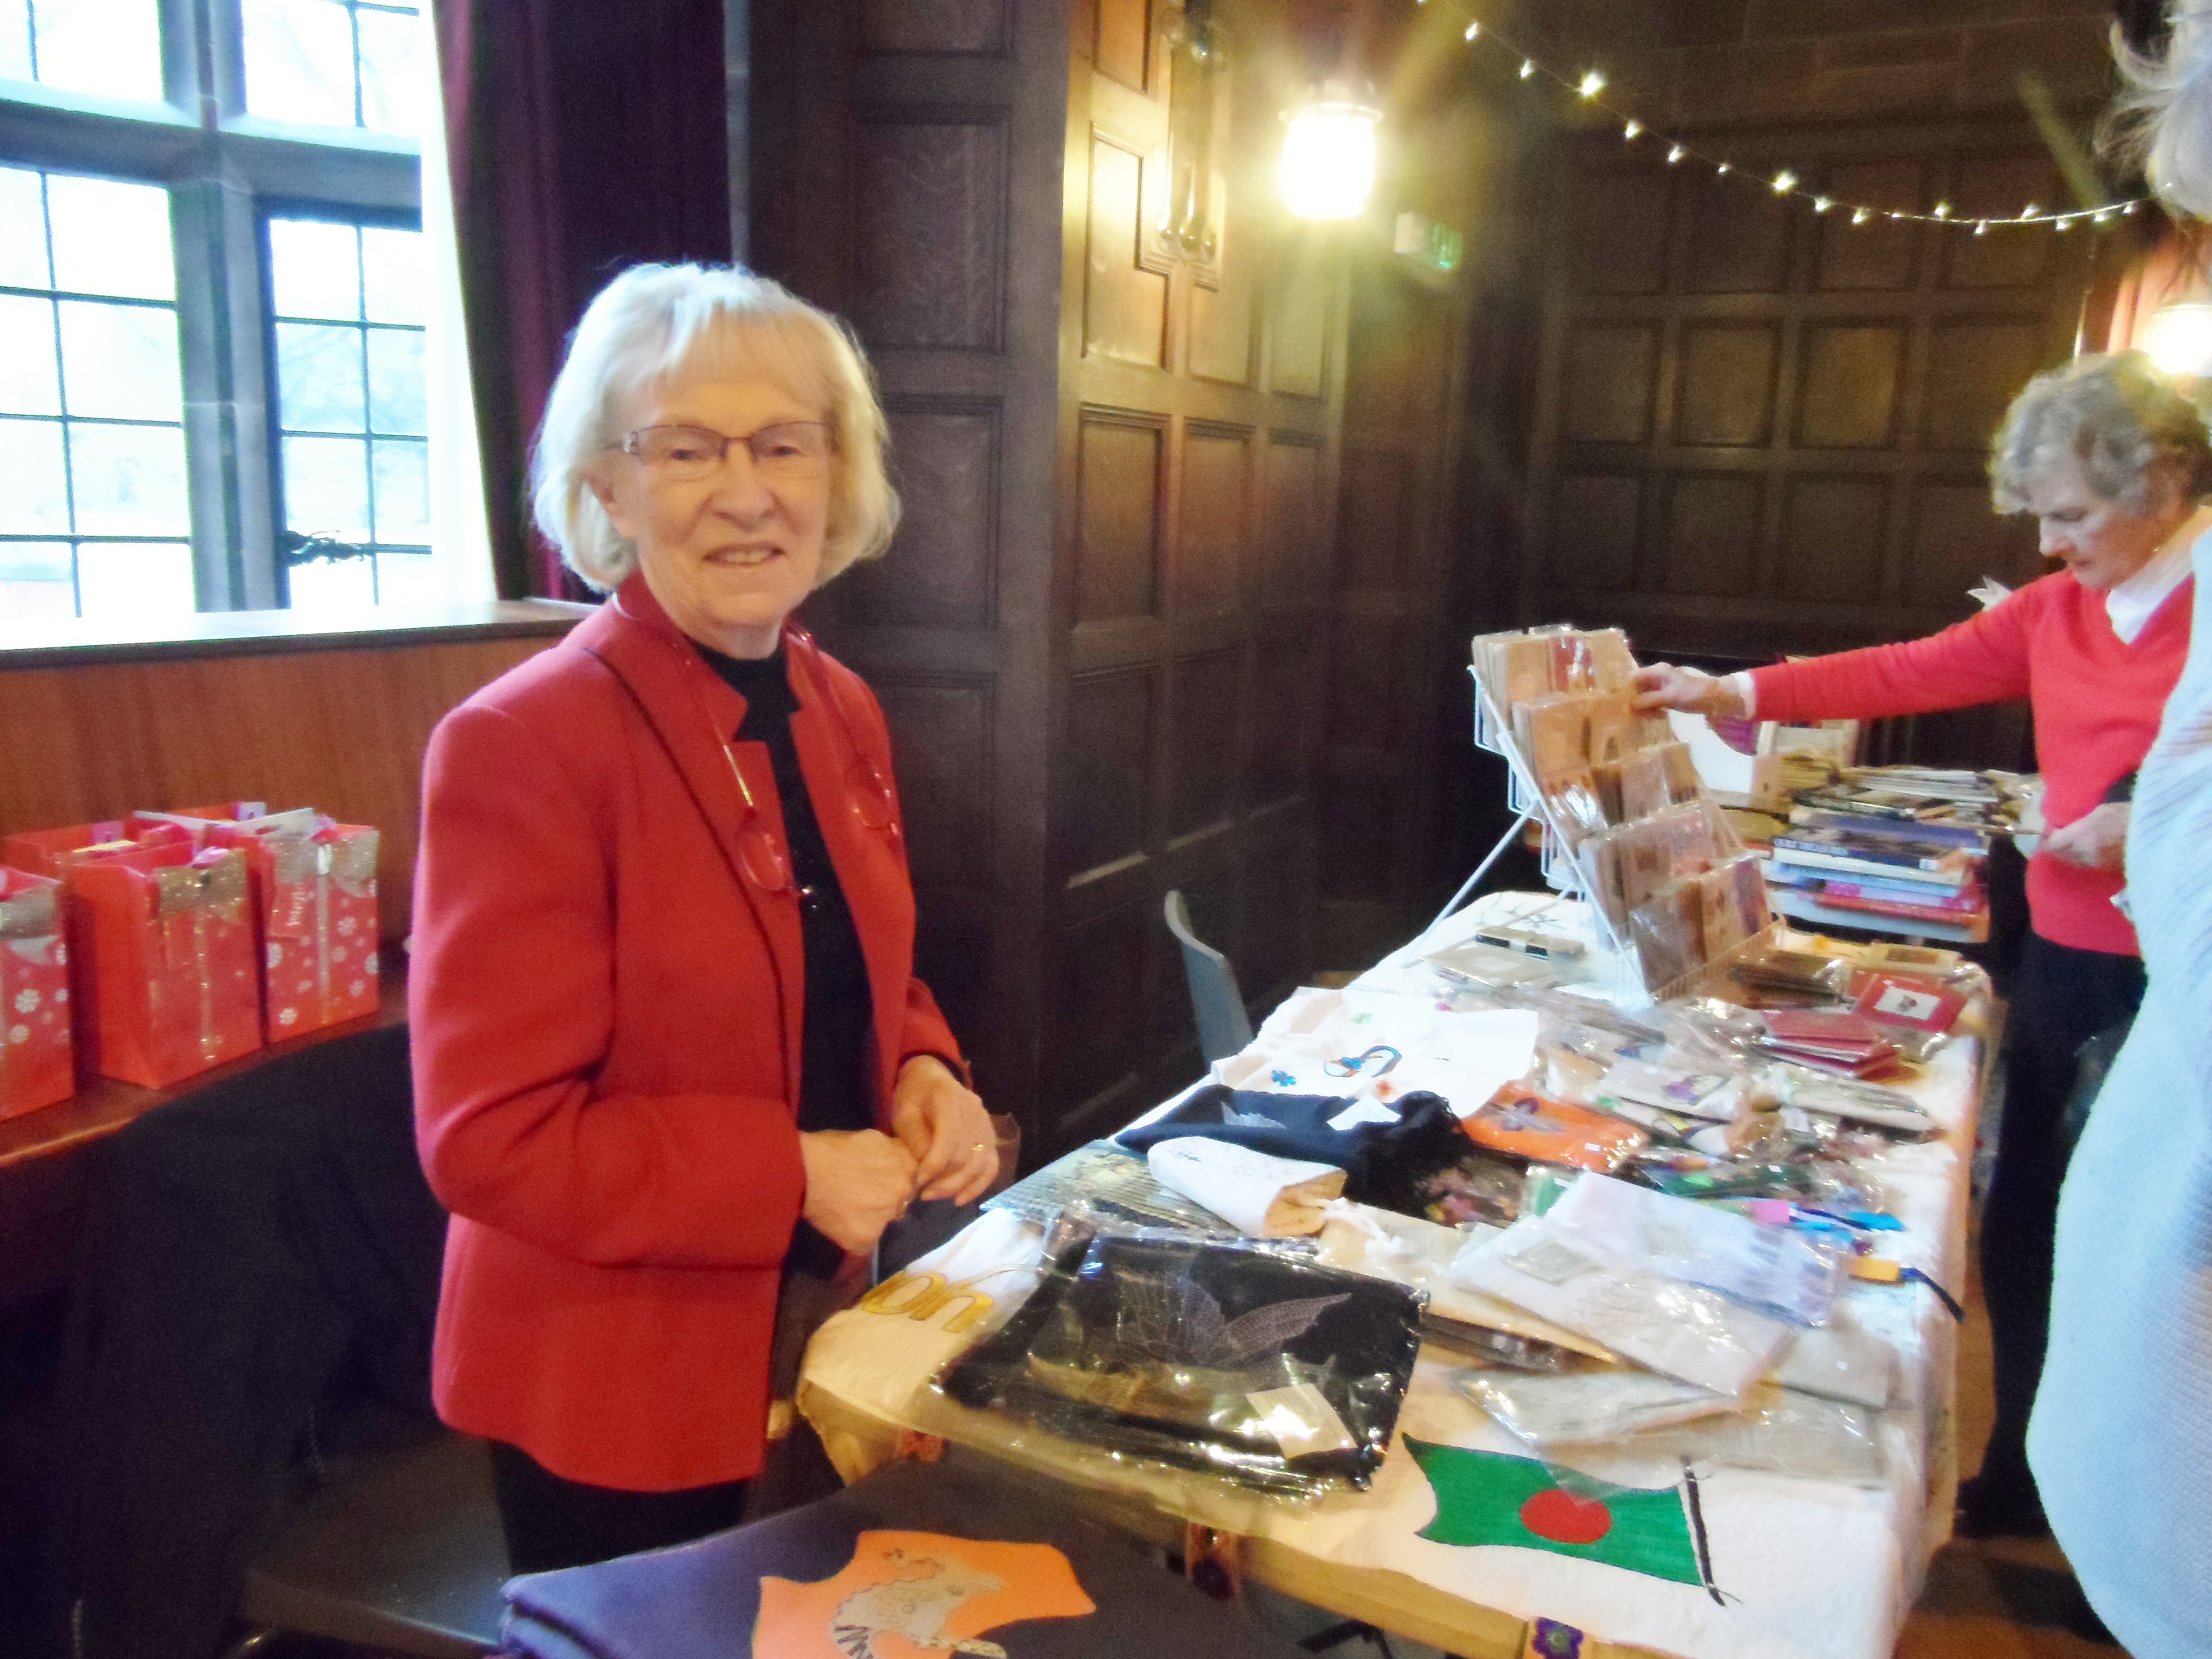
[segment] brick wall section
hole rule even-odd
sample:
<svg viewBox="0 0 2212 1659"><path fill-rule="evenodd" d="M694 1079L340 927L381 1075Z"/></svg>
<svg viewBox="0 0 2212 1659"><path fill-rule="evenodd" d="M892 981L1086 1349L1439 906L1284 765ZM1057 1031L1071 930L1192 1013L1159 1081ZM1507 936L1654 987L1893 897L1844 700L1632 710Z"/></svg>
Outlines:
<svg viewBox="0 0 2212 1659"><path fill-rule="evenodd" d="M2039 79L2062 109L2082 112L2100 106L2113 87L2107 38L2113 14L2108 0L1546 0L1522 9L1551 40L1562 61L1599 64L1613 82L1612 100L1656 125L1680 130L1747 123L1906 118L2018 112L2022 75Z"/></svg>

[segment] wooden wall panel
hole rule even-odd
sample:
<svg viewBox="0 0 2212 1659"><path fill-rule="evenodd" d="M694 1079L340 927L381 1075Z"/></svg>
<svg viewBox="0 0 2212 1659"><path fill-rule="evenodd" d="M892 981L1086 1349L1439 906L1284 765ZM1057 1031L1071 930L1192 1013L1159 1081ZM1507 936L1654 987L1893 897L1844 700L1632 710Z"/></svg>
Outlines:
<svg viewBox="0 0 2212 1659"><path fill-rule="evenodd" d="M0 835L125 816L133 811L237 799L264 799L274 810L308 805L340 819L379 829L380 931L386 941L403 938L410 925L413 872L419 833L422 755L436 721L473 691L557 640L588 607L526 606L542 616L528 635L422 640L397 644L286 641L287 649L198 647L195 655L89 653L76 665L16 667L0 654Z"/></svg>
<svg viewBox="0 0 2212 1659"><path fill-rule="evenodd" d="M860 35L863 50L872 52L999 55L1006 51L1010 33L1008 11L1012 0L860 0Z"/></svg>
<svg viewBox="0 0 2212 1659"><path fill-rule="evenodd" d="M1092 622L1152 615L1157 605L1160 557L1160 475L1164 456L1163 426L1148 419L1092 411L1083 421L1079 442L1077 561L1077 620Z"/></svg>
<svg viewBox="0 0 2212 1659"><path fill-rule="evenodd" d="M1169 764L1172 799L1167 830L1171 838L1185 836L1229 819L1237 805L1237 762L1243 726L1241 704L1243 667L1241 653L1221 652L1178 661L1172 667L1173 726Z"/></svg>
<svg viewBox="0 0 2212 1659"><path fill-rule="evenodd" d="M1401 452L1360 452L1345 455L1340 485L1338 557L1334 578L1339 590L1355 594L1400 591L1407 583L1413 550L1410 544L1415 510L1412 459Z"/></svg>
<svg viewBox="0 0 2212 1659"><path fill-rule="evenodd" d="M1324 451L1317 438L1279 430L1269 433L1266 448L1266 517L1261 551L1263 599L1269 603L1295 602L1316 598L1326 584L1328 519L1322 512Z"/></svg>
<svg viewBox="0 0 2212 1659"><path fill-rule="evenodd" d="M1576 291L1590 294L1633 295L1658 293L1666 284L1669 220L1669 176L1639 168L1632 171L1593 171L1566 204L1565 281Z"/></svg>
<svg viewBox="0 0 2212 1659"><path fill-rule="evenodd" d="M1142 853L1146 845L1154 750L1158 676L1155 672L1125 671L1085 676L1070 686L1066 763L1062 769L1060 812L1065 865L1072 882Z"/></svg>
<svg viewBox="0 0 2212 1659"><path fill-rule="evenodd" d="M1768 436L1773 406L1773 385L1778 348L1778 331L1771 326L1715 326L1688 328L1683 335L1681 381L1676 418L1676 441L1687 445L1742 447L1763 444Z"/></svg>
<svg viewBox="0 0 2212 1659"><path fill-rule="evenodd" d="M1152 54L1152 18L1151 0L1091 0L1095 8L1096 30L1093 56L1097 71L1138 92L1146 91Z"/></svg>
<svg viewBox="0 0 2212 1659"><path fill-rule="evenodd" d="M1061 1104L1048 1132L1057 1147L1092 1134L1112 1133L1150 1103L1140 1092L1148 1067L1152 1000L1146 992L1149 935L1164 930L1157 905L1133 902L1076 923L1059 939L1053 1005L1050 1095Z"/></svg>
<svg viewBox="0 0 2212 1659"><path fill-rule="evenodd" d="M1985 572L2013 581L2034 574L2031 532L1990 514L1981 459L2007 406L2033 374L2065 358L2098 258L2095 238L1945 226L1814 212L1754 187L1763 172L1786 163L1802 173L1806 188L1882 210L1924 211L1944 201L1961 217L2060 200L2045 149L2026 126L1991 121L1870 129L1785 127L1729 133L1737 179L1680 174L1654 152L1595 136L1581 144L1559 196L1527 496L1529 545L1519 573L1518 617L1625 625L1644 656L1687 658L1717 668L1925 634L1972 612L1966 590ZM1657 283L1620 280L1593 244L1592 201L1645 216L1624 234L1668 251ZM1948 743L1978 729L1996 764L2014 762L2017 723L2008 714L1948 727Z"/></svg>
<svg viewBox="0 0 2212 1659"><path fill-rule="evenodd" d="M1190 425L1185 431L1171 605L1179 617L1232 610L1238 603L1240 574L1245 563L1250 503L1252 436L1249 430Z"/></svg>
<svg viewBox="0 0 2212 1659"><path fill-rule="evenodd" d="M855 568L842 579L852 620L868 625L981 629L993 623L997 544L1000 432L996 404L891 399L888 404L893 475L903 508L899 530L885 557Z"/></svg>
<svg viewBox="0 0 2212 1659"><path fill-rule="evenodd" d="M1160 365L1164 349L1167 278L1144 265L1140 244L1143 161L1141 153L1100 132L1091 139L1089 206L1088 277L1084 302L1084 339L1088 354L1150 367Z"/></svg>
<svg viewBox="0 0 2212 1659"><path fill-rule="evenodd" d="M988 684L942 685L902 684L880 686L877 693L892 737L896 781L905 825L910 869L916 884L988 889L995 866L991 789L994 709Z"/></svg>
<svg viewBox="0 0 2212 1659"><path fill-rule="evenodd" d="M1574 328L1566 344L1562 392L1561 436L1572 442L1640 443L1649 440L1654 408L1660 343L1658 329L1650 324Z"/></svg>
<svg viewBox="0 0 2212 1659"><path fill-rule="evenodd" d="M857 321L870 346L997 350L1003 329L1007 135L997 120L882 119L860 124L857 148L859 221Z"/></svg>
<svg viewBox="0 0 2212 1659"><path fill-rule="evenodd" d="M1906 331L1897 325L1838 324L1809 325L1805 330L1796 440L1802 447L1881 449L1891 443L1904 365Z"/></svg>
<svg viewBox="0 0 2212 1659"><path fill-rule="evenodd" d="M1332 273L1319 250L1310 241L1297 240L1282 270L1279 289L1269 329L1269 383L1273 391L1308 398L1321 398L1326 390L1329 343L1328 325L1333 295Z"/></svg>

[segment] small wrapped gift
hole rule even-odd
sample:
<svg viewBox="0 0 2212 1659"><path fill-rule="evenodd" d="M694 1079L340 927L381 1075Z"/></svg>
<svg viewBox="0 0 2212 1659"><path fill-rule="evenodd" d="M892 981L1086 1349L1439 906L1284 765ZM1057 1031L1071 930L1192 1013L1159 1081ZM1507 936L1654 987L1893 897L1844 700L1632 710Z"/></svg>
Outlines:
<svg viewBox="0 0 2212 1659"><path fill-rule="evenodd" d="M262 1046L258 985L246 857L236 849L211 848L196 853L188 841L158 840L85 847L64 859L81 1006L79 1032L89 1070L147 1087L161 1087L241 1056Z"/></svg>
<svg viewBox="0 0 2212 1659"><path fill-rule="evenodd" d="M64 889L58 880L0 866L0 1121L65 1099L74 1092L75 1085Z"/></svg>
<svg viewBox="0 0 2212 1659"><path fill-rule="evenodd" d="M380 1001L376 867L380 835L374 828L325 823L311 834L280 833L238 836L253 872L264 965L265 1030L270 1042L376 1012Z"/></svg>

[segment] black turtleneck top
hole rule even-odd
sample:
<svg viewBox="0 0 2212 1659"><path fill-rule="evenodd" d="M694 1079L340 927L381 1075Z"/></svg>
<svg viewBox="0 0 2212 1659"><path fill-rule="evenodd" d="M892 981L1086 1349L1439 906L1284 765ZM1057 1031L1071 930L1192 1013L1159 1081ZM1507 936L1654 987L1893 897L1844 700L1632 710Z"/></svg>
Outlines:
<svg viewBox="0 0 2212 1659"><path fill-rule="evenodd" d="M783 836L799 898L805 965L799 1128L801 1132L869 1129L874 1116L866 1076L873 1007L866 965L850 911L824 842L791 733L789 719L799 703L791 686L781 643L772 656L760 659L735 659L700 645L701 655L715 673L745 701L746 713L734 739L766 744L781 804ZM842 1252L804 1220L799 1224L787 1265L825 1277L836 1271Z"/></svg>

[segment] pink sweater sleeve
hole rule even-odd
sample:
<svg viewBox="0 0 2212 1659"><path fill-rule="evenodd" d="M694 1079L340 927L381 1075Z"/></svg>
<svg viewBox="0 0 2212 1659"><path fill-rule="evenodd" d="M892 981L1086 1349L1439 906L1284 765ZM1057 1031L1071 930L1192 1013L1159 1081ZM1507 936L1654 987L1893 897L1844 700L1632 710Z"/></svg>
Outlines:
<svg viewBox="0 0 2212 1659"><path fill-rule="evenodd" d="M1869 719L1955 708L2023 697L2029 693L2029 641L2036 599L2025 588L1994 607L1929 637L1767 666L1753 672L1757 719L1794 724L1834 719Z"/></svg>

